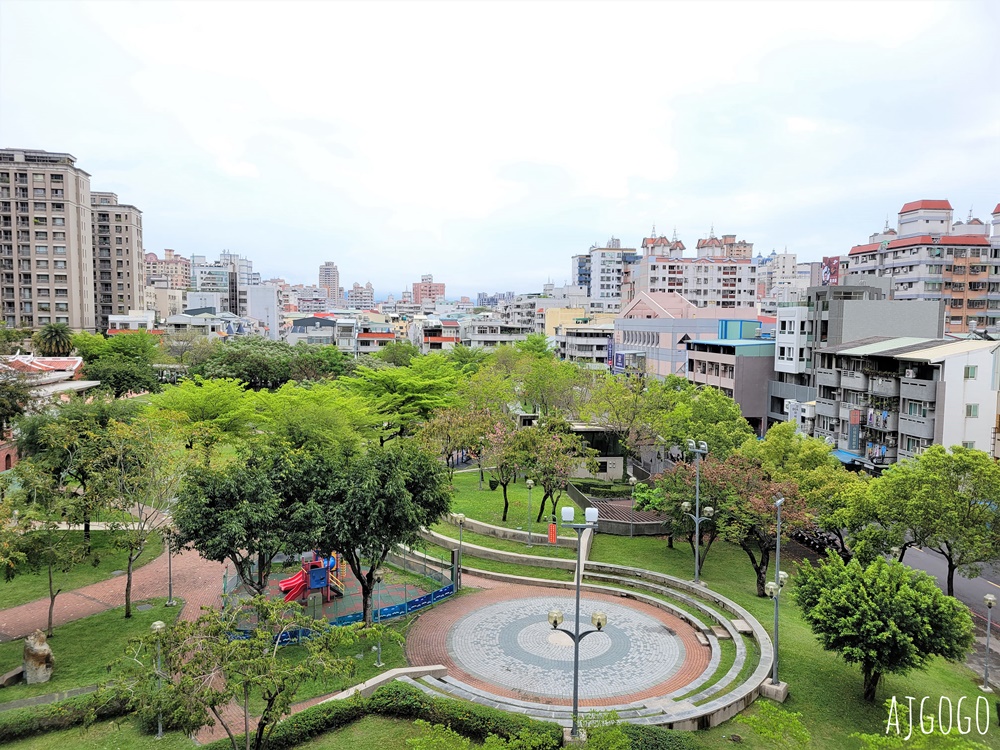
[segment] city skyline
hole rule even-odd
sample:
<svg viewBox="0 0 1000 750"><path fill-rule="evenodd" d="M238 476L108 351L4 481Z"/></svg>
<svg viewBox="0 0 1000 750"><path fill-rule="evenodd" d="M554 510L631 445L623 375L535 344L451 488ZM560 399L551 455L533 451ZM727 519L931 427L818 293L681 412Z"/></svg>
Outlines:
<svg viewBox="0 0 1000 750"><path fill-rule="evenodd" d="M981 89L1000 57L988 34L1000 17L989 3L809 5L644 4L567 6L287 4L249 6L235 19L228 4L4 2L0 11L0 146L70 152L91 176L92 190L116 192L143 212L144 249L214 256L226 249L252 259L263 278L281 276L293 283L314 283L321 262L337 262L343 286L372 281L378 297L399 293L428 272L447 284L450 297L502 290L530 291L569 281L569 258L614 236L636 248L656 224L657 234L678 234L689 248L710 231L739 234L762 253L792 251L803 261L844 254L912 199L949 199L962 220L970 210L985 221L996 202L1000 102ZM46 55L38 56L30 29L46 28Z"/></svg>

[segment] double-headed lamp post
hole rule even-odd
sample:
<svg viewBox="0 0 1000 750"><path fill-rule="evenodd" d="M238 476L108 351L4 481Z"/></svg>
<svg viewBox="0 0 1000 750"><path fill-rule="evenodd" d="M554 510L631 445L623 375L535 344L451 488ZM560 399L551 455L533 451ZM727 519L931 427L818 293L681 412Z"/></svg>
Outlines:
<svg viewBox="0 0 1000 750"><path fill-rule="evenodd" d="M986 594L984 597L984 602L987 608L987 624L986 647L984 662L984 680L982 688L985 691L990 691L989 680L990 643L991 631L991 617L992 609L996 603L997 599L993 594Z"/></svg>
<svg viewBox="0 0 1000 750"><path fill-rule="evenodd" d="M466 515L459 513L454 516L455 520L458 524L460 532L459 539L458 555L456 577L456 590L461 589L462 557L462 537Z"/></svg>
<svg viewBox="0 0 1000 750"><path fill-rule="evenodd" d="M631 497L630 522L630 538L632 538L634 534L634 522L635 502L634 493L637 482L637 478L633 475L629 476L628 483L631 489Z"/></svg>
<svg viewBox="0 0 1000 750"><path fill-rule="evenodd" d="M780 493L774 497L777 514L776 531L775 580L765 585L765 592L774 602L774 653L772 673L772 685L776 687L779 683L778 677L779 647L779 603L780 593L788 578L788 574L780 570L781 515L781 508L786 500Z"/></svg>
<svg viewBox="0 0 1000 750"><path fill-rule="evenodd" d="M694 515L690 514L690 503L682 503L682 510L695 522L695 583L700 583L700 521L710 519L714 513L714 509L706 508L706 515L702 518L700 507L700 462L709 451L709 447L705 441L696 441L692 439L686 439L687 451L695 455L696 485L695 510Z"/></svg>
<svg viewBox="0 0 1000 750"><path fill-rule="evenodd" d="M532 479L527 479L525 484L528 491L528 503L527 524L528 538L527 547L532 547L531 525L532 507L532 490L535 484Z"/></svg>
<svg viewBox="0 0 1000 750"><path fill-rule="evenodd" d="M166 624L162 621L156 621L151 624L151 630L156 640L158 700L162 697L158 694L162 689L162 663L161 642L162 634L166 628ZM158 712L157 723L157 731L156 740L163 739L162 709Z"/></svg>
<svg viewBox="0 0 1000 750"><path fill-rule="evenodd" d="M177 532L172 526L168 526L165 531L164 535L166 540L167 546L168 574L168 597L164 606L171 607L177 605L173 597L172 582L172 560Z"/></svg>
<svg viewBox="0 0 1000 750"><path fill-rule="evenodd" d="M383 580L384 573L382 568L378 568L375 572L374 579L376 584L377 602L378 623L381 624L381 584ZM379 667L384 666L382 660L382 651L381 632L380 630L377 645L377 659L374 666Z"/></svg>
<svg viewBox="0 0 1000 750"><path fill-rule="evenodd" d="M574 529L578 535L576 579L575 620L575 628L573 632L559 627L563 620L563 613L558 610L551 610L547 619L553 628L569 635L574 643L573 696L571 737L575 738L579 737L578 718L579 696L579 646L581 639L592 633L601 631L607 623L607 616L602 612L595 611L591 616L591 620L596 629L580 633L580 605L582 574L582 537L585 530L597 530L598 508L588 507L585 511L586 522L582 524L574 523L575 508L571 506L562 507L562 527Z"/></svg>

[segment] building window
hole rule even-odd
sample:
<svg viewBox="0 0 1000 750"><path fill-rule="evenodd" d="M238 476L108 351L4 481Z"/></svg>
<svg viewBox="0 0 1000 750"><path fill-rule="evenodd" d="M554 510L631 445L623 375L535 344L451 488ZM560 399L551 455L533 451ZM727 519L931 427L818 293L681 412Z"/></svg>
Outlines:
<svg viewBox="0 0 1000 750"><path fill-rule="evenodd" d="M978 404L966 404L965 413L966 418L978 418Z"/></svg>
<svg viewBox="0 0 1000 750"><path fill-rule="evenodd" d="M975 442L973 441L963 441L962 443L962 447L966 449L971 449L969 450L975 449Z"/></svg>
<svg viewBox="0 0 1000 750"><path fill-rule="evenodd" d="M964 379L969 380L975 380L977 376L977 366L973 366L965 366L964 371Z"/></svg>

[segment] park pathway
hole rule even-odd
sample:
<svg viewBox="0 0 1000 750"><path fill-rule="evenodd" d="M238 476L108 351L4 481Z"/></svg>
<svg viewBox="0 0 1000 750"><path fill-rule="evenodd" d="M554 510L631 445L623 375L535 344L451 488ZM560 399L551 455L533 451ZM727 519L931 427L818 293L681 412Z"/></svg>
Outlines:
<svg viewBox="0 0 1000 750"><path fill-rule="evenodd" d="M223 564L204 559L193 549L174 554L172 563L173 596L184 601L180 617L186 620L196 620L203 606L219 608L221 604L222 577L225 569ZM124 574L112 578L59 594L55 602L54 623L57 626L124 605L126 580ZM49 600L45 597L19 606L0 610L0 642L23 638L36 629L46 627ZM133 572L132 603L156 597L166 598L168 592L167 557L162 555Z"/></svg>

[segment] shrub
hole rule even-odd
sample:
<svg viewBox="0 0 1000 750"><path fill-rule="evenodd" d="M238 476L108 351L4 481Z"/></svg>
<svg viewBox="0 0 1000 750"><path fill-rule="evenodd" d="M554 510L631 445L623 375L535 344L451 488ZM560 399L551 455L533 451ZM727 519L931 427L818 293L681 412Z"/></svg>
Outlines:
<svg viewBox="0 0 1000 750"><path fill-rule="evenodd" d="M353 698L349 700L324 702L287 717L275 726L267 744L268 750L288 750L310 739L345 726L362 717L367 713L366 703L363 699ZM204 746L205 750L231 750L232 744L227 737ZM237 744L242 746L243 736L237 737Z"/></svg>
<svg viewBox="0 0 1000 750"><path fill-rule="evenodd" d="M691 750L697 747L692 733L675 730L670 730L657 727L624 723L620 726L630 741L631 750Z"/></svg>
<svg viewBox="0 0 1000 750"><path fill-rule="evenodd" d="M58 702L0 713L0 745L19 739L51 731L66 729L94 721L113 718L126 714L125 703L105 693L98 692Z"/></svg>

